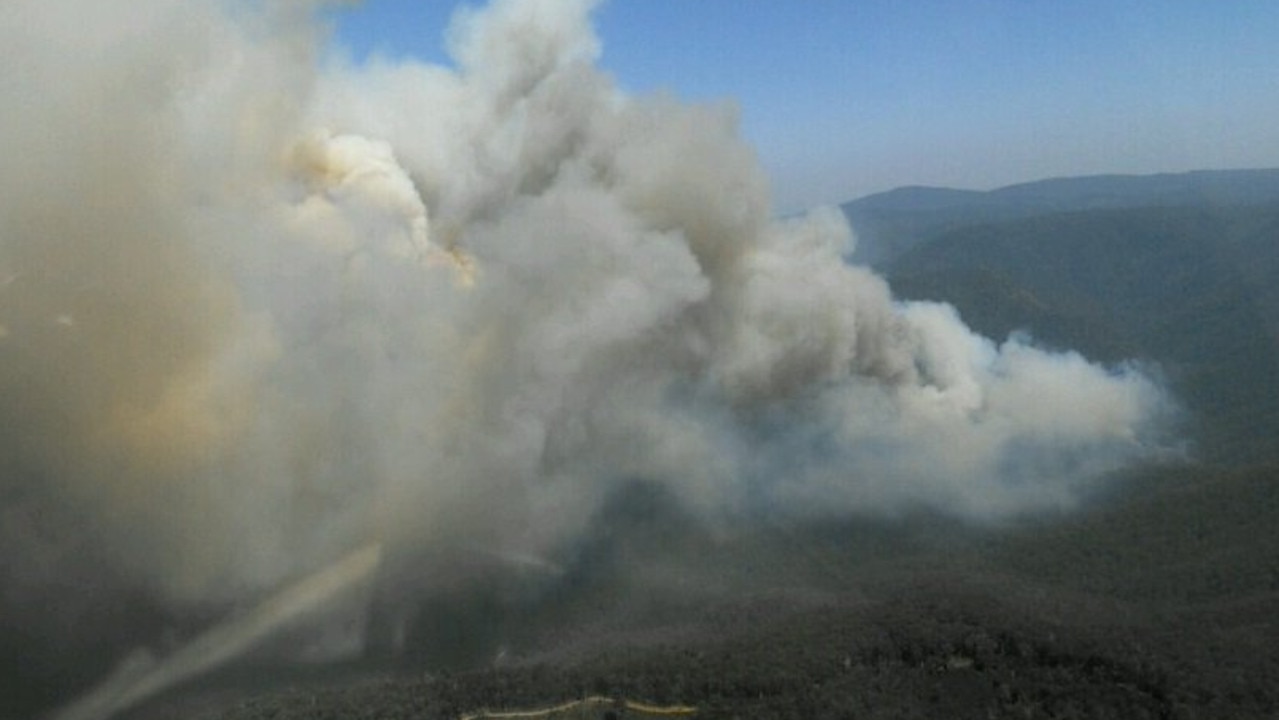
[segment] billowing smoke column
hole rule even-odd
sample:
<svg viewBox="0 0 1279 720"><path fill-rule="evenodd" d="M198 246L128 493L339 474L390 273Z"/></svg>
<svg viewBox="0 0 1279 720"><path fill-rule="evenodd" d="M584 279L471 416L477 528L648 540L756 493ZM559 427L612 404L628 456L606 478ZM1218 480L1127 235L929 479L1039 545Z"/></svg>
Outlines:
<svg viewBox="0 0 1279 720"><path fill-rule="evenodd" d="M1071 504L1101 473L1145 456L1164 400L1141 373L974 335L947 305L895 302L883 279L844 262L852 238L836 210L776 221L756 158L737 136L732 108L624 96L599 69L588 0L503 0L459 15L449 35L455 68L376 60L356 67L319 59L314 9L297 2L5 0L0 18L0 481L3 614L56 648L70 642L91 601L67 588L136 589L166 609L237 603L370 542L539 554L572 541L613 485L630 478L665 483L695 511L720 518L767 508L781 515L889 512L918 505L981 520Z"/></svg>

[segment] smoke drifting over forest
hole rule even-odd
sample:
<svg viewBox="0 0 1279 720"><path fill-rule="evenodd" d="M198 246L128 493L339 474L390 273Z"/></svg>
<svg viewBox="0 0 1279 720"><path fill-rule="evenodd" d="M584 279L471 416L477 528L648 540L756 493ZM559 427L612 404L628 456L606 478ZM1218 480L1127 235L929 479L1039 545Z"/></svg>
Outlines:
<svg viewBox="0 0 1279 720"><path fill-rule="evenodd" d="M65 588L136 588L172 608L239 602L372 541L540 554L571 544L614 487L637 478L664 484L700 518L729 523L765 510L784 517L891 513L919 506L982 521L1072 505L1106 472L1151 455L1167 402L1158 386L1133 367L1102 368L1077 355L975 336L948 305L896 302L881 277L843 261L854 239L833 208L778 221L754 153L738 138L731 106L686 106L669 97L625 97L593 63L601 52L586 0L501 0L457 17L449 36L454 68L384 60L354 67L323 58L324 27L303 2L248 2L9 0L0 7L0 157L0 543L4 613L51 633L82 609Z"/></svg>

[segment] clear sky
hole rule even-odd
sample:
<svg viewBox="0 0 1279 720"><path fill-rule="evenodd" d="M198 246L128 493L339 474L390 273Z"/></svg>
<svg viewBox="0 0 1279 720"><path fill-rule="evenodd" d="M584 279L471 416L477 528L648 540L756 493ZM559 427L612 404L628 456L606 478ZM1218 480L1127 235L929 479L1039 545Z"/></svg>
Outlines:
<svg viewBox="0 0 1279 720"><path fill-rule="evenodd" d="M1051 176L1279 166L1279 3L1274 0L716 0L605 0L595 18L604 49L601 64L632 94L666 90L688 101L733 101L740 107L743 132L760 153L782 210L841 201L907 184L987 188ZM457 3L450 0L366 0L360 7L337 12L337 40L357 59L372 52L445 63L444 30Z"/></svg>

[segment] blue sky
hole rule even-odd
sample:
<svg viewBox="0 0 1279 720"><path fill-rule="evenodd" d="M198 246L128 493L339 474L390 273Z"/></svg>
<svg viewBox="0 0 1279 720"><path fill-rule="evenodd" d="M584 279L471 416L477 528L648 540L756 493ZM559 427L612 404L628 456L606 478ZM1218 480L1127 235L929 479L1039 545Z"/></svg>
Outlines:
<svg viewBox="0 0 1279 720"><path fill-rule="evenodd" d="M985 188L1059 175L1162 172L1206 168L1279 167L1279 1L1254 0L802 0L605 0L595 19L604 47L601 63L632 94L667 90L688 101L734 101L740 108L743 133L759 153L782 209L844 200L906 184ZM367 0L358 8L337 12L337 41L358 59L375 53L445 63L444 30L457 3L445 0Z"/></svg>

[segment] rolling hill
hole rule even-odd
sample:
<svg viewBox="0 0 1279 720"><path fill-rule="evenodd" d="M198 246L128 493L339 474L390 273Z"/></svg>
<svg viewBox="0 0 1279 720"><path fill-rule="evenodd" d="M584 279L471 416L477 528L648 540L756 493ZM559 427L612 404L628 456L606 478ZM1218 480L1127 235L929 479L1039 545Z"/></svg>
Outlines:
<svg viewBox="0 0 1279 720"><path fill-rule="evenodd" d="M1279 292L1279 171L1238 171L1164 176L1061 179L1011 187L987 193L910 189L871 197L845 206L861 229L871 227L873 258L900 298L951 302L977 331L1000 341L1013 332L1026 332L1044 346L1075 349L1100 362L1140 361L1161 375L1187 412L1189 432L1201 457L1215 462L1244 463L1275 457L1279 450Z"/></svg>
<svg viewBox="0 0 1279 720"><path fill-rule="evenodd" d="M906 251L952 229L1060 213L1108 209L1197 207L1209 209L1264 205L1279 202L1279 169L1225 170L1152 175L1112 175L1051 179L1019 184L988 191L912 186L895 189L845 203L842 208L859 238L853 260L883 270Z"/></svg>

